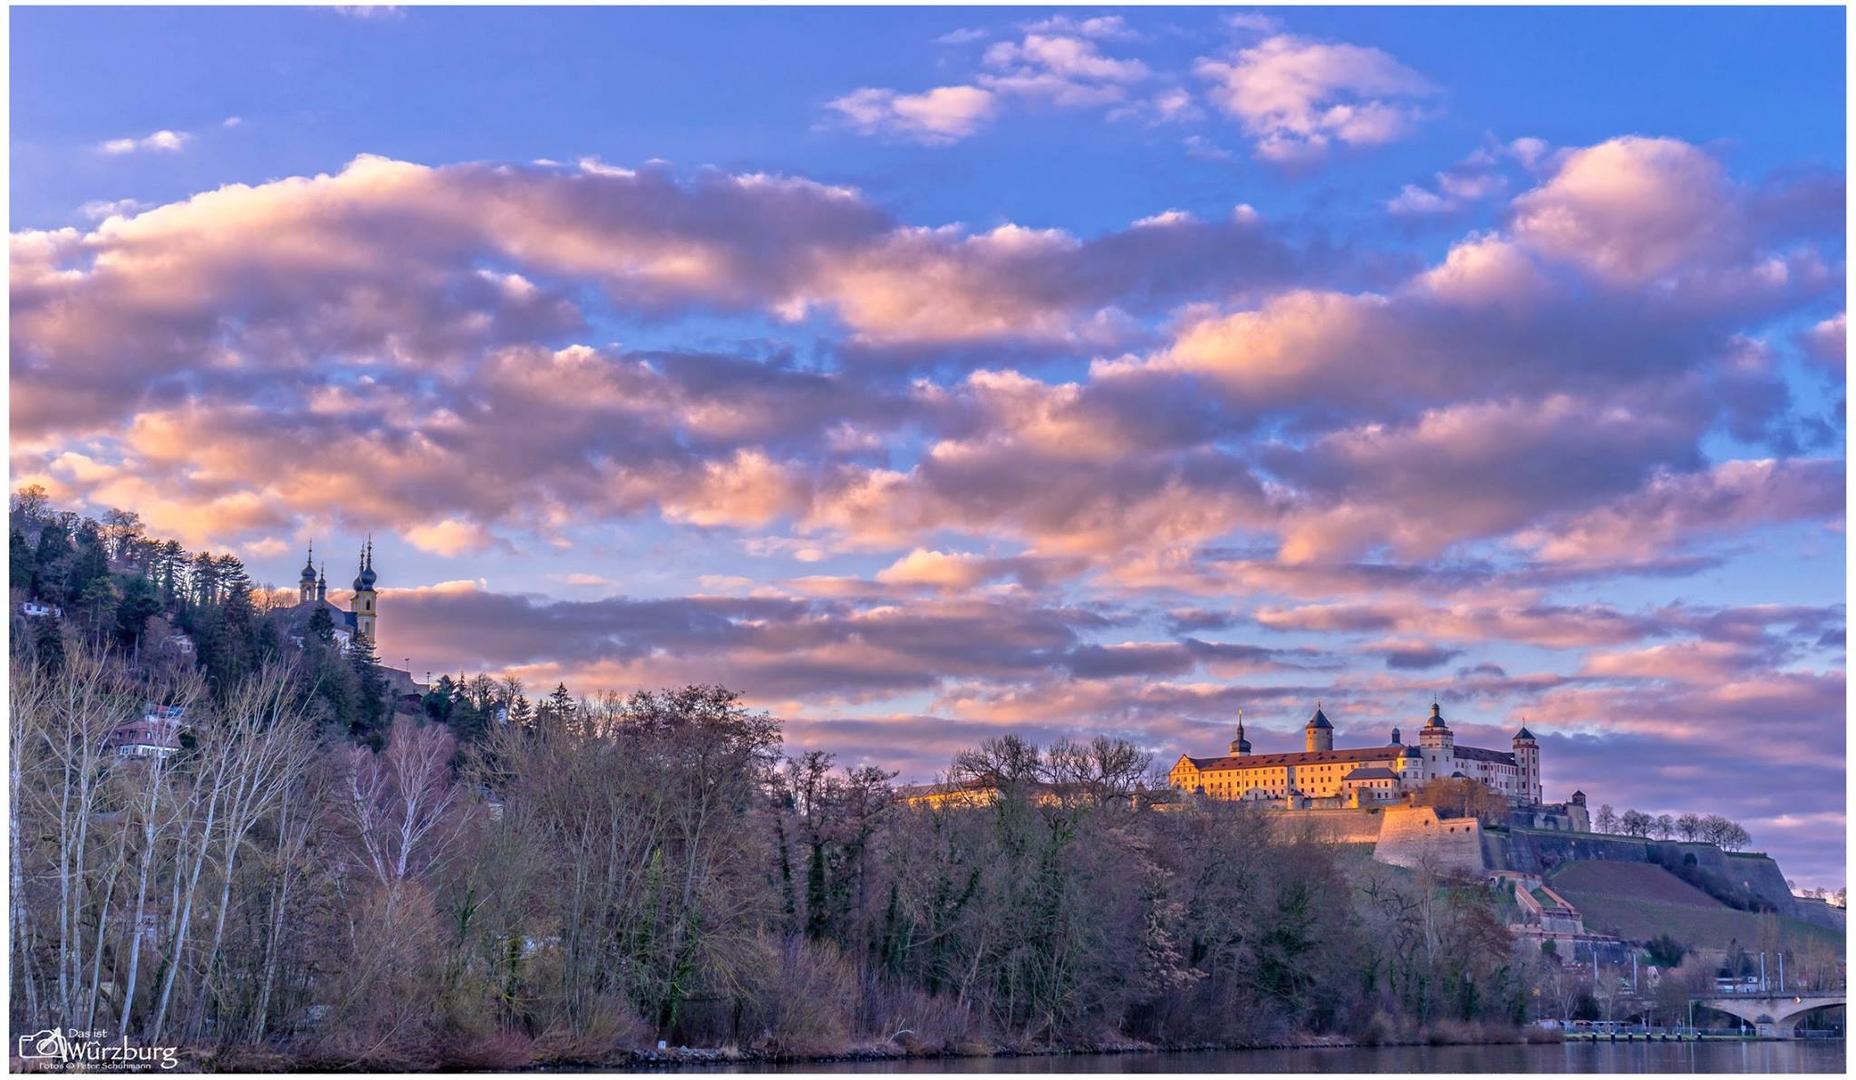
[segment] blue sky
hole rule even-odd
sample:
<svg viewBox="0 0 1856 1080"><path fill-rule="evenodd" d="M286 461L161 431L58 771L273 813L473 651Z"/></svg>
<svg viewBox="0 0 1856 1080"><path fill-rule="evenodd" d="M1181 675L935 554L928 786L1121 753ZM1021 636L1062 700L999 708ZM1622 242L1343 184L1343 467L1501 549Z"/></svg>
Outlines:
<svg viewBox="0 0 1856 1080"><path fill-rule="evenodd" d="M12 17L13 473L76 505L137 509L155 532L242 555L262 580L288 583L312 537L339 582L363 533L378 537L384 654L424 670L490 669L588 690L701 678L726 680L787 719L789 739L927 778L960 746L999 731L1126 734L1166 759L1221 747L1238 706L1261 748L1287 748L1318 695L1349 743L1413 722L1437 694L1470 742L1500 746L1522 716L1544 741L1549 794L1737 816L1802 879L1840 882L1843 823L1844 15L1841 9L398 9L18 9ZM1788 783L1697 787L1694 775L1737 769ZM1730 752L1744 723L1768 734L1751 763Z"/></svg>

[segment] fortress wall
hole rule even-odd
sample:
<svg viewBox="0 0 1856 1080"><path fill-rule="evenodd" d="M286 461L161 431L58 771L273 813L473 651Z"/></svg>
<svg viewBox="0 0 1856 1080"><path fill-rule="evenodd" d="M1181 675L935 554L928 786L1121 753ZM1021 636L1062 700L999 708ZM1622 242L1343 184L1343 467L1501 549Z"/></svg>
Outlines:
<svg viewBox="0 0 1856 1080"><path fill-rule="evenodd" d="M1278 827L1284 830L1305 829L1308 834L1325 841L1336 843L1374 843L1380 836L1383 811L1376 808L1354 808L1332 809L1323 808L1282 811Z"/></svg>
<svg viewBox="0 0 1856 1080"><path fill-rule="evenodd" d="M1391 807L1382 812L1383 821L1374 854L1375 861L1406 867L1430 866L1435 869L1452 869L1474 874L1484 870L1483 833L1479 822L1474 819L1440 819L1432 807Z"/></svg>

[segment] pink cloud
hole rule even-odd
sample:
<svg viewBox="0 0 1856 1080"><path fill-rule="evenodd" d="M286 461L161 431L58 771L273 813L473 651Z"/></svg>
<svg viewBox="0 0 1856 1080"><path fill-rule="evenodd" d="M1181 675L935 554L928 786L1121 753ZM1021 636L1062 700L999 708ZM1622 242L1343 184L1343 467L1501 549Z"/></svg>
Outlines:
<svg viewBox="0 0 1856 1080"><path fill-rule="evenodd" d="M1365 148L1398 140L1408 132L1420 114L1412 103L1435 92L1424 78L1379 49L1354 45L1321 43L1278 33L1223 60L1202 58L1195 67L1196 74L1214 85L1209 95L1215 104L1240 121L1256 141L1256 157L1281 163L1321 158L1333 143Z"/></svg>
<svg viewBox="0 0 1856 1080"><path fill-rule="evenodd" d="M1552 258L1583 267L1604 281L1622 285L1638 285L1695 264L1738 256L1747 241L1734 191L1719 163L1705 152L1678 139L1625 136L1569 153L1549 181L1515 200L1512 228L1517 240Z"/></svg>

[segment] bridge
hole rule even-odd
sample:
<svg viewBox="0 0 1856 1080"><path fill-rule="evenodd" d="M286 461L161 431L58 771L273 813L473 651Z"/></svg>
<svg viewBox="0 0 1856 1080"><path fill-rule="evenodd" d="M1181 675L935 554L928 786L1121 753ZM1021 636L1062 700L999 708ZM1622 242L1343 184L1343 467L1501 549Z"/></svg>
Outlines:
<svg viewBox="0 0 1856 1080"><path fill-rule="evenodd" d="M1847 1005L1844 991L1806 991L1795 994L1756 993L1699 996L1694 999L1694 1006L1708 1008L1731 1015L1756 1027L1758 1035L1763 1038L1792 1039L1797 1021L1811 1011Z"/></svg>

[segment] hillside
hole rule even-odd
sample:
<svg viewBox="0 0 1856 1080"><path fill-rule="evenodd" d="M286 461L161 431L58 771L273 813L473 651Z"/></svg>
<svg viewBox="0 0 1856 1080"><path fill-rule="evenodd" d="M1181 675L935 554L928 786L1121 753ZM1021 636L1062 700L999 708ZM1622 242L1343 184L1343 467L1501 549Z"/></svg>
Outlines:
<svg viewBox="0 0 1856 1080"><path fill-rule="evenodd" d="M1725 948L1733 940L1743 944L1756 941L1766 920L1777 919L1780 933L1790 943L1841 943L1841 934L1788 917L1736 910L1687 883L1663 867L1649 864L1579 859L1560 866L1548 882L1579 909L1589 929L1643 942L1665 933L1690 946Z"/></svg>

